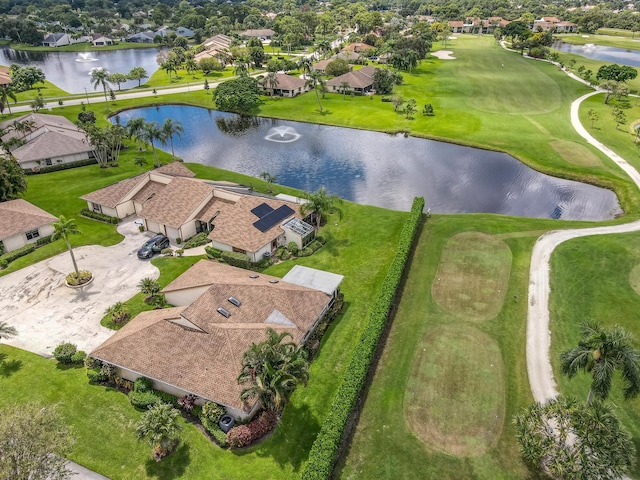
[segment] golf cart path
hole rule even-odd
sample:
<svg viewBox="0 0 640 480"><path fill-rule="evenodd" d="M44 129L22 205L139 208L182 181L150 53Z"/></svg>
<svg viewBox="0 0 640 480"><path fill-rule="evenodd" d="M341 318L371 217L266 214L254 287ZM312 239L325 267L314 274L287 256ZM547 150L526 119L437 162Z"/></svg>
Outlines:
<svg viewBox="0 0 640 480"><path fill-rule="evenodd" d="M543 403L558 395L550 360L550 348L551 338L549 326L550 259L555 247L568 240L585 236L622 233L640 231L640 220L630 223L618 225L556 231L551 231L541 236L534 245L531 260L529 281L526 355L529 380L534 400ZM620 168L626 172L640 189L640 173L619 155L591 136L580 122L578 113L580 105L585 99L602 92L600 89L577 98L571 105L571 122L576 131L589 143L613 160Z"/></svg>

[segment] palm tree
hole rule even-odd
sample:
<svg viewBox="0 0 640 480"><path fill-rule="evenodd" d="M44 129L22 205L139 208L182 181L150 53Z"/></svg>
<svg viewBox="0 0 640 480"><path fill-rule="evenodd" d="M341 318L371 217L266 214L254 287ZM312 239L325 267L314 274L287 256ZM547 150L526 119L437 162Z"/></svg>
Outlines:
<svg viewBox="0 0 640 480"><path fill-rule="evenodd" d="M286 404L297 385L302 384L306 385L309 377L307 352L301 347L292 342L283 342L287 337L292 338L291 334L287 332L278 333L270 328L267 332L267 339L259 344L252 344L248 351L244 353L242 370L238 378L238 383L250 385L241 391L241 400L258 399L264 408L276 412L280 411Z"/></svg>
<svg viewBox="0 0 640 480"><path fill-rule="evenodd" d="M173 160L175 160L175 157L173 141L173 136L176 135L180 139L183 132L184 134L184 129L180 121L176 120L175 121L170 118L166 118L162 126L162 133L165 138L169 140L171 148L172 156Z"/></svg>
<svg viewBox="0 0 640 480"><path fill-rule="evenodd" d="M160 459L172 451L179 441L182 426L179 422L180 412L170 404L164 403L159 403L146 410L136 425L136 435L139 440L146 440Z"/></svg>
<svg viewBox="0 0 640 480"><path fill-rule="evenodd" d="M104 68L95 68L91 70L91 82L95 90L98 86L102 86L105 98L105 102L108 106L107 92L107 88L109 84L110 73Z"/></svg>
<svg viewBox="0 0 640 480"><path fill-rule="evenodd" d="M345 99L346 95L347 91L348 93L350 89L350 85L349 82L345 81L344 81L340 83L339 90L343 95L343 100Z"/></svg>
<svg viewBox="0 0 640 480"><path fill-rule="evenodd" d="M143 140L151 144L155 159L155 163L156 167L160 167L160 163L155 146L155 140L165 143L165 138L162 130L156 122L148 122L143 125L142 136Z"/></svg>
<svg viewBox="0 0 640 480"><path fill-rule="evenodd" d="M334 212L338 213L341 219L342 215L342 210L336 205L340 200L338 196L327 194L325 187L321 186L315 193L307 193L305 196L306 202L301 205L300 210L303 215L311 215L312 218L316 226L316 233L319 229L323 218L327 215Z"/></svg>
<svg viewBox="0 0 640 480"><path fill-rule="evenodd" d="M587 322L582 325L581 338L577 347L562 353L560 359L562 373L571 378L581 371L590 372L593 378L587 399L587 403L591 403L594 395L600 399L606 399L610 392L614 370L620 370L625 386L624 395L626 399L634 398L640 394L640 352L632 346L634 342L630 334L618 325L612 329L608 330L593 322Z"/></svg>
<svg viewBox="0 0 640 480"><path fill-rule="evenodd" d="M177 74L177 66L178 68L177 62L174 58L170 58L168 59L162 63L161 68L164 69L169 76L169 80L171 83L172 79L171 74L172 72Z"/></svg>
<svg viewBox="0 0 640 480"><path fill-rule="evenodd" d="M315 91L320 111L322 112L323 110L318 93L318 86L320 86L323 90L324 86L324 81L321 76L320 72L313 70L309 72L307 81L306 86L312 87Z"/></svg>
<svg viewBox="0 0 640 480"><path fill-rule="evenodd" d="M71 257L75 273L79 276L79 272L75 258L69 239L69 235L80 234L80 232L75 223L74 219L67 219L62 215L61 215L58 222L54 223L54 232L52 236L52 241L56 241L62 237L65 241Z"/></svg>
<svg viewBox="0 0 640 480"><path fill-rule="evenodd" d="M15 93L14 88L11 84L8 84L0 88L0 113L4 113L5 106L8 107L9 114L11 114L11 111L9 99L13 100L15 104L17 100Z"/></svg>
<svg viewBox="0 0 640 480"><path fill-rule="evenodd" d="M143 117L135 117L127 121L126 126L130 138L136 138L138 142L138 150L141 151L143 150L143 133L144 129L145 121Z"/></svg>
<svg viewBox="0 0 640 480"><path fill-rule="evenodd" d="M139 282L138 287L142 293L148 297L152 297L158 294L161 289L157 281L149 277L146 277Z"/></svg>
<svg viewBox="0 0 640 480"><path fill-rule="evenodd" d="M303 72L305 80L307 78L307 74L310 73L313 68L313 63L311 58L307 57L303 57L297 62L298 68L300 68Z"/></svg>
<svg viewBox="0 0 640 480"><path fill-rule="evenodd" d="M263 81L264 86L272 90L272 95L278 86L279 84L279 80L276 72L268 72Z"/></svg>
<svg viewBox="0 0 640 480"><path fill-rule="evenodd" d="M5 322L0 322L0 339L8 339L17 335L18 333L16 329Z"/></svg>

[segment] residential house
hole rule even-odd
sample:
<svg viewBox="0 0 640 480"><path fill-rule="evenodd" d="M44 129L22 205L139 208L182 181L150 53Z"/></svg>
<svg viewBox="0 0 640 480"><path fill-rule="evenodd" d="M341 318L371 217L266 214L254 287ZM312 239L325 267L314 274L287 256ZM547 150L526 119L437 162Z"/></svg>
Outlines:
<svg viewBox="0 0 640 480"><path fill-rule="evenodd" d="M175 31L176 35L179 37L183 37L190 38L194 36L195 32L185 27L177 27Z"/></svg>
<svg viewBox="0 0 640 480"><path fill-rule="evenodd" d="M219 34L207 39L203 43L204 50L196 54L194 58L197 63L202 59L214 57L221 53L228 53L233 39L225 35Z"/></svg>
<svg viewBox="0 0 640 480"><path fill-rule="evenodd" d="M53 33L45 36L44 40L42 41L42 45L46 47L58 47L66 45L69 45L73 43L71 38L69 34L65 33Z"/></svg>
<svg viewBox="0 0 640 480"><path fill-rule="evenodd" d="M308 89L306 80L299 77L280 73L275 73L276 80L275 85L270 84L266 76L259 80L258 85L261 90L267 95L272 96L293 97L306 92Z"/></svg>
<svg viewBox="0 0 640 480"><path fill-rule="evenodd" d="M148 30L141 32L137 33L127 36L126 39L128 42L141 43L153 43L156 35L154 32Z"/></svg>
<svg viewBox="0 0 640 480"><path fill-rule="evenodd" d="M465 26L463 21L449 21L448 23L451 28L451 33L454 34L460 34L464 32L464 30Z"/></svg>
<svg viewBox="0 0 640 480"><path fill-rule="evenodd" d="M368 50L376 48L372 46L365 43L359 42L353 42L343 48L342 51L348 51L358 53L364 53Z"/></svg>
<svg viewBox="0 0 640 480"><path fill-rule="evenodd" d="M336 58L330 58L332 59L327 59L321 60L316 63L313 64L312 68L320 73L324 75L326 72L326 68L329 63L335 59Z"/></svg>
<svg viewBox="0 0 640 480"><path fill-rule="evenodd" d="M142 218L146 230L165 234L173 241L189 238L201 232L210 232L208 237L212 242L212 246L220 250L246 253L255 262L269 256L279 247L293 241L302 249L314 239L315 231L302 217L299 204L277 198L258 196L242 193L228 185L192 178L193 174L178 161L168 165L120 182L80 197L88 202L88 209L112 216L122 218L135 213Z"/></svg>
<svg viewBox="0 0 640 480"><path fill-rule="evenodd" d="M175 307L141 313L92 352L91 356L116 367L122 377L132 381L142 376L153 380L155 388L179 396L190 394L197 395L199 403L211 401L225 407L228 413L240 420L250 419L260 407L257 401L241 401L240 396L244 386L237 383L244 354L252 344L265 341L269 327L279 333L289 332L294 343L304 344L332 304L343 279L342 275L299 266L295 266L284 278L274 277L207 260L201 260L163 289L166 300Z"/></svg>
<svg viewBox="0 0 640 480"><path fill-rule="evenodd" d="M366 58L363 53L358 53L353 51L347 50L343 50L337 54L336 58L339 58L345 60L350 64L361 64L366 63Z"/></svg>
<svg viewBox="0 0 640 480"><path fill-rule="evenodd" d="M11 150L11 154L23 169L36 171L42 167L74 162L88 159L93 157L93 147L87 140L85 133L74 124L63 116L34 113L30 113L17 118L0 123L0 131L10 130L0 138L5 143L14 137L24 143L20 146ZM25 131L21 131L11 128L16 122L31 127Z"/></svg>
<svg viewBox="0 0 640 480"><path fill-rule="evenodd" d="M578 25L567 21L563 21L556 17L541 17L543 18L534 20L533 29L535 31L543 31L545 32L550 31L560 33L572 33L578 31Z"/></svg>
<svg viewBox="0 0 640 480"><path fill-rule="evenodd" d="M240 38L258 38L262 40L271 40L274 35L275 35L275 31L268 29L250 29L239 33Z"/></svg>
<svg viewBox="0 0 640 480"><path fill-rule="evenodd" d="M93 46L102 46L113 45L113 41L110 37L100 36L95 38L92 41Z"/></svg>
<svg viewBox="0 0 640 480"><path fill-rule="evenodd" d="M59 221L56 217L23 199L16 199L0 203L0 243L2 243L4 252L9 252L20 248L30 243L35 243L39 238L51 235L54 233L53 223Z"/></svg>
<svg viewBox="0 0 640 480"><path fill-rule="evenodd" d="M372 91L373 87L373 77L377 67L369 66L365 66L361 68L333 78L326 82L327 92L342 93L343 84L347 84L347 92L353 92L358 95L363 95Z"/></svg>
<svg viewBox="0 0 640 480"><path fill-rule="evenodd" d="M174 33L174 31L167 26L162 26L155 31L155 35L157 35L163 37L167 36L172 33Z"/></svg>

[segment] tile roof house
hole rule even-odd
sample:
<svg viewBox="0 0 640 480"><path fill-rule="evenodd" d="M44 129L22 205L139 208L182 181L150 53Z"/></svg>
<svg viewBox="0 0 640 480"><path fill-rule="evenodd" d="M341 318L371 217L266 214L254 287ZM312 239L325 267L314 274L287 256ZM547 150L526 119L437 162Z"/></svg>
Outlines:
<svg viewBox="0 0 640 480"><path fill-rule="evenodd" d="M334 60L336 58L332 58L328 59L324 59L317 62L312 65L313 69L321 73L321 74L325 74L326 70L328 64Z"/></svg>
<svg viewBox="0 0 640 480"><path fill-rule="evenodd" d="M118 367L122 377L131 380L144 376L153 380L155 388L180 396L190 393L224 406L230 414L240 419L250 418L260 405L256 402L244 402L239 399L243 387L236 382L241 369L243 355L253 343L259 343L267 339L267 329L272 328L278 332L289 332L296 343L303 344L333 302L343 277L337 274L297 266L282 279L202 259L163 289L167 301L176 307L141 313L92 352L91 356Z"/></svg>
<svg viewBox="0 0 640 480"><path fill-rule="evenodd" d="M256 196L239 193L223 185L188 177L180 168L192 173L178 162L130 178L80 197L88 202L88 209L108 215L121 218L135 213L142 218L146 230L167 235L173 242L177 239L187 239L201 232L210 232L208 237L212 242L212 246L223 251L234 251L247 254L254 263L271 254L279 247L293 241L302 249L313 240L315 233L313 227L304 222L298 204L269 197Z"/></svg>
<svg viewBox="0 0 640 480"><path fill-rule="evenodd" d="M345 46L342 50L345 51L351 51L357 53L363 53L368 50L376 48L368 44L360 42L354 42Z"/></svg>
<svg viewBox="0 0 640 480"><path fill-rule="evenodd" d="M54 228L52 224L58 221L56 217L23 199L16 199L0 203L0 242L3 244L5 252L16 250L30 243L35 243L38 238L48 236L54 233Z"/></svg>
<svg viewBox="0 0 640 480"><path fill-rule="evenodd" d="M263 40L270 40L275 35L275 31L268 29L250 29L239 33L240 38L259 38Z"/></svg>
<svg viewBox="0 0 640 480"><path fill-rule="evenodd" d="M113 41L111 38L103 36L99 36L95 38L92 41L93 46L102 46L113 45Z"/></svg>
<svg viewBox="0 0 640 480"><path fill-rule="evenodd" d="M377 67L369 66L365 66L360 69L352 71L342 75L332 78L326 82L327 91L329 92L342 93L342 84L346 82L348 85L348 91L353 92L356 94L363 95L371 91L373 87L373 77Z"/></svg>
<svg viewBox="0 0 640 480"><path fill-rule="evenodd" d="M204 58L211 58L220 53L228 53L233 39L225 35L219 34L204 41L202 45L205 49L195 55L194 60L197 62Z"/></svg>
<svg viewBox="0 0 640 480"><path fill-rule="evenodd" d="M259 80L258 86L266 95L273 96L294 97L300 94L307 92L308 88L306 80L299 77L280 73L275 74L277 81L275 85L270 84L266 76Z"/></svg>
<svg viewBox="0 0 640 480"><path fill-rule="evenodd" d="M535 31L552 31L560 33L570 33L577 32L578 28L578 25L574 23L566 21L562 21L556 17L541 17L543 18L534 20L533 29Z"/></svg>
<svg viewBox="0 0 640 480"><path fill-rule="evenodd" d="M4 143L12 138L17 138L25 142L22 146L14 149L10 152L24 170L36 170L43 167L85 160L93 157L93 147L87 140L84 132L78 129L76 125L63 116L34 113L29 113L18 118L0 123L0 129L6 129L15 123L31 122L31 130L23 132L13 129L0 138Z"/></svg>
<svg viewBox="0 0 640 480"><path fill-rule="evenodd" d="M188 28L184 27L177 27L175 31L176 35L176 36L181 37L191 38L195 35L194 31Z"/></svg>

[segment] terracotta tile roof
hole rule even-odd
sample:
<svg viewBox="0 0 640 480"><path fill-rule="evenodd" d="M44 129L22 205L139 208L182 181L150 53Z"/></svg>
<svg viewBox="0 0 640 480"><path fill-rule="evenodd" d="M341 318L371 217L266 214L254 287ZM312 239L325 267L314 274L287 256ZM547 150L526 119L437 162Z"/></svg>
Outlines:
<svg viewBox="0 0 640 480"><path fill-rule="evenodd" d="M219 214L213 222L215 226L207 238L218 241L253 253L263 246L272 241L282 234L284 230L279 226L287 220L284 219L263 233L252 225L259 218L250 211L259 205L265 203L275 210L283 205L287 205L294 210L294 214L286 218L294 217L301 219L300 206L289 202L285 202L273 199L254 196L242 196L236 203L221 209Z"/></svg>
<svg viewBox="0 0 640 480"><path fill-rule="evenodd" d="M111 208L115 208L127 194L142 181L145 181L149 174L142 174L122 181L87 194L80 197L82 199Z"/></svg>
<svg viewBox="0 0 640 480"><path fill-rule="evenodd" d="M54 222L59 221L56 217L23 199L16 199L0 203L0 240L5 239L17 234L29 231Z"/></svg>
<svg viewBox="0 0 640 480"><path fill-rule="evenodd" d="M354 42L346 46L342 49L343 51L364 52L365 50L374 48L374 47L368 44L359 42Z"/></svg>
<svg viewBox="0 0 640 480"><path fill-rule="evenodd" d="M360 69L352 71L329 80L326 83L327 86L341 86L342 82L347 82L351 88L365 88L373 84L373 78L376 68L371 66L365 66Z"/></svg>
<svg viewBox="0 0 640 480"><path fill-rule="evenodd" d="M174 177L170 183L165 186L160 195L157 195L147 201L139 215L144 218L153 220L171 227L178 228L184 224L191 216L195 214L199 205L213 195L214 186L199 180L180 177Z"/></svg>
<svg viewBox="0 0 640 480"><path fill-rule="evenodd" d="M158 168L153 171L156 173L160 173L172 176L181 177L185 177L192 178L196 176L193 172L186 167L182 162L175 161Z"/></svg>
<svg viewBox="0 0 640 480"><path fill-rule="evenodd" d="M212 282L212 286L190 306L144 312L139 315L90 354L95 357L196 394L201 397L249 412L251 405L241 402L239 398L242 388L236 380L241 368L243 353L253 344L265 340L268 326L279 332L287 331L294 335L294 340L298 342L319 316L330 299L329 295L308 288L286 283L277 278L260 274L257 279L249 279L251 272L215 262L202 260L170 284L164 291L180 286L201 284L204 277ZM201 327L204 332L182 327L171 321L180 315ZM216 311L217 306L225 307L231 314L227 319ZM237 307L228 302L229 295L241 300L241 305ZM268 279L281 281L273 285Z"/></svg>

